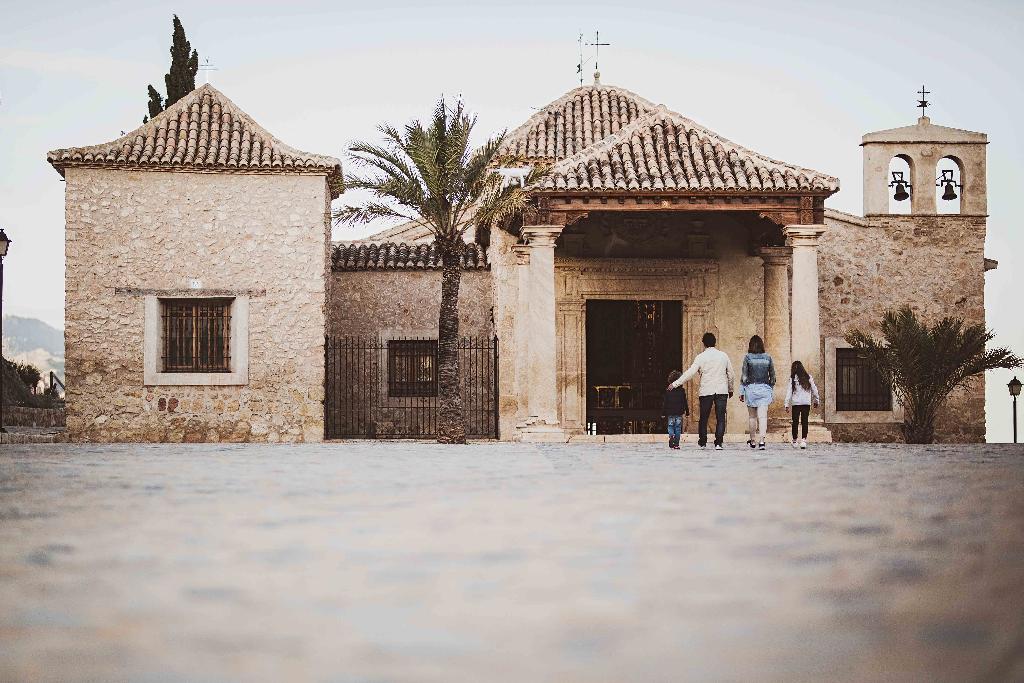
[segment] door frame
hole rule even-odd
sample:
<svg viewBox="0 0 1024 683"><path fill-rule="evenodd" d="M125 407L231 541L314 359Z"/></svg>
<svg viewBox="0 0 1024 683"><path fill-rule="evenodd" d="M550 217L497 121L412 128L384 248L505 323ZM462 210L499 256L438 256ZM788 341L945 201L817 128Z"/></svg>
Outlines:
<svg viewBox="0 0 1024 683"><path fill-rule="evenodd" d="M680 301L682 305L682 351L681 366L699 350L701 337L705 331L716 332L714 304L719 292L719 263L712 259L681 259L556 257L555 267L556 317L556 350L559 420L565 430L583 435L586 428L586 343L585 320L587 299ZM687 391L694 396L695 387L692 381Z"/></svg>

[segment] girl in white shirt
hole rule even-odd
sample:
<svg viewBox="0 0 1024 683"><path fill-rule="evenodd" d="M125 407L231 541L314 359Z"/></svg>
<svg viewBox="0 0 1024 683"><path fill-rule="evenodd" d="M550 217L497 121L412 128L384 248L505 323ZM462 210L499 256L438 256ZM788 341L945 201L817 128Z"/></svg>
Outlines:
<svg viewBox="0 0 1024 683"><path fill-rule="evenodd" d="M813 379L806 370L801 361L793 361L791 368L791 375L784 404L787 410L792 406L792 446L797 448L798 423L802 423L802 437L799 443L799 447L804 450L807 446L808 423L811 404L817 407L820 403L819 393Z"/></svg>

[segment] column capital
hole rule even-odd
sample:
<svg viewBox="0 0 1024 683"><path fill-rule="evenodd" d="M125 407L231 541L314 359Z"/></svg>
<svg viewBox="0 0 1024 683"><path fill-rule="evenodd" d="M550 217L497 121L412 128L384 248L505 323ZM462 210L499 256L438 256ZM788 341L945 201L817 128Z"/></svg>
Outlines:
<svg viewBox="0 0 1024 683"><path fill-rule="evenodd" d="M757 253L763 260L765 266L787 266L791 263L792 247L786 246L765 246L759 248Z"/></svg>
<svg viewBox="0 0 1024 683"><path fill-rule="evenodd" d="M516 265L529 265L530 261L530 250L528 245L524 244L517 244L512 247L512 250L516 258Z"/></svg>
<svg viewBox="0 0 1024 683"><path fill-rule="evenodd" d="M818 243L818 239L823 235L826 230L825 224L786 225L784 230L787 246L796 247L816 247Z"/></svg>
<svg viewBox="0 0 1024 683"><path fill-rule="evenodd" d="M521 233L530 247L554 247L557 239L563 230L563 226L555 225L524 225L521 229Z"/></svg>

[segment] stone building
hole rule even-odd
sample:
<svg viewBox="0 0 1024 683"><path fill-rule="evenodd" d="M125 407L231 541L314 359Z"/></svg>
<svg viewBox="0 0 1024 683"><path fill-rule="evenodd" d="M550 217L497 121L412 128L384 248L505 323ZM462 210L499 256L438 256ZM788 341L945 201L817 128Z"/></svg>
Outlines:
<svg viewBox="0 0 1024 683"><path fill-rule="evenodd" d="M660 400L668 370L685 368L710 330L738 365L751 335L761 334L781 369L800 358L817 379L825 400L816 431L820 439L885 440L899 438L900 409L876 375L844 347L850 328L876 329L883 309L908 302L929 319L954 312L972 321L984 321L985 232L985 135L934 125L923 116L916 125L864 135L865 216L858 217L825 208L826 200L840 189L835 177L755 153L668 109L620 88L597 84L574 89L539 111L507 137L508 151L553 168L514 232L495 230L466 245L461 303L463 389L470 433L484 438L552 440L661 432ZM436 403L436 339L440 268L428 231L416 224L401 225L358 242L329 245L327 208L341 184L338 160L295 151L273 139L213 88L205 86L139 129L108 145L52 152L49 160L67 178L67 353L69 434L81 440L312 440L343 437L429 436ZM200 322L206 300L230 317L230 366L208 373L185 373L168 364L168 347L192 338L195 359L210 359L197 323L183 332L166 321L182 307ZM937 438L953 441L984 440L983 383L952 397L941 420ZM745 428L745 407L731 401L729 431Z"/></svg>
<svg viewBox="0 0 1024 683"><path fill-rule="evenodd" d="M298 151L277 140L212 86L202 86L135 131L107 144L51 151L47 158L66 181L66 325L67 429L70 439L86 441L320 441L323 437L324 336L329 269L330 203L340 191L341 169L338 159Z"/></svg>

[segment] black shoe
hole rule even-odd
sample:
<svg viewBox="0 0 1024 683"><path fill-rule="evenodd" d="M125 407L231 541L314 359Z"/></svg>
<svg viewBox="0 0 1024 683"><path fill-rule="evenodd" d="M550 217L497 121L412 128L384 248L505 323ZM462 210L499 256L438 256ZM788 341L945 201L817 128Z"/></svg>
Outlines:
<svg viewBox="0 0 1024 683"><path fill-rule="evenodd" d="M752 449L756 448L757 447L755 443L752 440L748 439L746 443Z"/></svg>
<svg viewBox="0 0 1024 683"><path fill-rule="evenodd" d="M763 440L759 443L758 448L760 450L766 450L766 444L764 440Z"/></svg>

